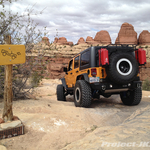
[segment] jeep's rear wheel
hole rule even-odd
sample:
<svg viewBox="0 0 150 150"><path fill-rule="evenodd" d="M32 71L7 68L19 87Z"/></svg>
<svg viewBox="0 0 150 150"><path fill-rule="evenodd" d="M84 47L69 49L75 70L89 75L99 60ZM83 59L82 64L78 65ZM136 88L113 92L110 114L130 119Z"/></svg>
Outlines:
<svg viewBox="0 0 150 150"><path fill-rule="evenodd" d="M60 101L66 101L65 90L62 84L59 84L57 87L57 93L56 91L57 95L57 100Z"/></svg>
<svg viewBox="0 0 150 150"><path fill-rule="evenodd" d="M123 103L124 104L129 106L138 105L140 103L142 96L142 89L140 88L136 88L132 91L121 92L120 95L121 99Z"/></svg>
<svg viewBox="0 0 150 150"><path fill-rule="evenodd" d="M74 90L74 102L76 107L89 107L91 105L92 97L91 87L90 86L86 81L82 80L78 80L76 83Z"/></svg>
<svg viewBox="0 0 150 150"><path fill-rule="evenodd" d="M134 56L128 53L114 53L110 58L110 64L108 68L107 67L107 72L108 76L110 79L112 81L119 84L125 84L130 82L133 81L136 76L137 76L138 72L138 65L137 61Z"/></svg>

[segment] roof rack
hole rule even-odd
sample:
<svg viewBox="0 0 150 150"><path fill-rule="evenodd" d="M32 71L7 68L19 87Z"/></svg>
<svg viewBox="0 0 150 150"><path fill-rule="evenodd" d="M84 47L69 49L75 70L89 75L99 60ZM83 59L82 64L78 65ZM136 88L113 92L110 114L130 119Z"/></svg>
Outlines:
<svg viewBox="0 0 150 150"><path fill-rule="evenodd" d="M105 47L111 46L115 46L118 47L118 46L126 48L124 47L132 47L136 49L136 46L138 45L134 44L110 44Z"/></svg>

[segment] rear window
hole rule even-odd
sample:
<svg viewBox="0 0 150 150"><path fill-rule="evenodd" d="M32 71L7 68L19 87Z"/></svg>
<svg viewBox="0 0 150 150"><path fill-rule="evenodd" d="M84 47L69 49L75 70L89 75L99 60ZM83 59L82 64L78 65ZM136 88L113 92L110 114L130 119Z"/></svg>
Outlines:
<svg viewBox="0 0 150 150"><path fill-rule="evenodd" d="M77 56L74 61L74 68L78 68L79 66L79 56Z"/></svg>
<svg viewBox="0 0 150 150"><path fill-rule="evenodd" d="M81 66L88 65L90 62L90 58L89 60L90 56L89 58L90 52L91 51L87 51L82 54L81 55Z"/></svg>

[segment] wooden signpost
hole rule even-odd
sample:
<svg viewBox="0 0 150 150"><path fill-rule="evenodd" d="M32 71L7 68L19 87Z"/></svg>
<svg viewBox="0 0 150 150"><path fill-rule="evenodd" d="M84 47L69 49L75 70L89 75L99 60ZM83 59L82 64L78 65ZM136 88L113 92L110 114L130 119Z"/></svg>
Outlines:
<svg viewBox="0 0 150 150"><path fill-rule="evenodd" d="M11 36L7 35L9 36L5 36L5 40L4 38L6 44L10 44L8 45L0 45L0 65L5 65L5 75L4 92L4 106L3 113L2 117L5 123L10 122L11 122L13 117L12 104L13 95L12 88L12 68L13 64L20 64L25 63L25 46L23 45L11 45ZM16 128L14 131L12 127L12 131L10 128L8 133L8 130L4 131L1 128L0 131L0 139L6 137L4 138L11 137L14 135L18 135L16 134L20 133L16 131L21 129L19 128ZM21 128L23 131L23 125L22 127L21 125L22 128ZM16 133L13 132L15 131Z"/></svg>
<svg viewBox="0 0 150 150"><path fill-rule="evenodd" d="M25 63L25 46L23 45L0 45L0 65L6 65L5 68L5 76L4 93L4 104L3 115L3 119L5 122L10 121L12 121L13 114L12 109L12 100L13 96L12 91L12 65L15 64ZM6 44L11 44L11 35L10 37L9 35L5 37L5 40Z"/></svg>

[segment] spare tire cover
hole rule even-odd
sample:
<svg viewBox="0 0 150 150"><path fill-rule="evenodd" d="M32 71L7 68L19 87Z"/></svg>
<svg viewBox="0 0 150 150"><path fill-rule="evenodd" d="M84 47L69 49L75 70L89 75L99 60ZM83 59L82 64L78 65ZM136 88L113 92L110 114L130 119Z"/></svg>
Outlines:
<svg viewBox="0 0 150 150"><path fill-rule="evenodd" d="M130 82L133 81L136 76L137 76L138 72L138 64L136 58L130 53L113 53L115 54L111 55L110 59L110 63L108 64L110 64L107 69L107 74L110 80L113 82L120 84L125 84Z"/></svg>

